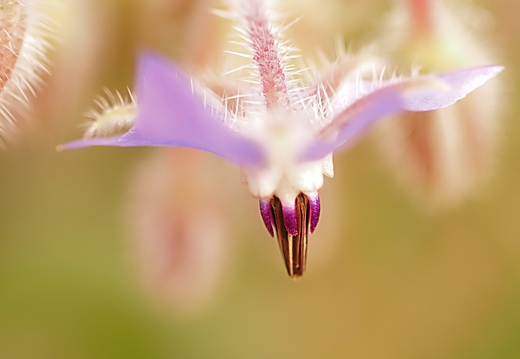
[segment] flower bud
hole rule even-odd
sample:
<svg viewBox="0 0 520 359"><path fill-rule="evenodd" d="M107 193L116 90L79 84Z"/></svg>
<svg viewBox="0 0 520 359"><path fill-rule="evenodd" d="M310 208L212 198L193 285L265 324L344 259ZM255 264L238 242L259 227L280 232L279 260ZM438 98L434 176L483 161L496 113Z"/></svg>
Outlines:
<svg viewBox="0 0 520 359"><path fill-rule="evenodd" d="M192 314L203 309L210 304L222 282L228 265L231 251L228 221L231 217L225 205L229 199L226 189L207 179L215 177L204 156L189 150L178 150L164 149L157 152L142 165L138 172L132 187L129 217L129 228L135 241L134 252L145 288L150 298L176 314Z"/></svg>

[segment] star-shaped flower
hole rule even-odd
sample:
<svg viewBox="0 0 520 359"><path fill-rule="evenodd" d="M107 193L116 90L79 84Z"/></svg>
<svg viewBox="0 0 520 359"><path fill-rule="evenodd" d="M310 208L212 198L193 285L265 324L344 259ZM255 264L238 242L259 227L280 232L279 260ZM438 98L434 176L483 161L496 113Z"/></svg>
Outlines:
<svg viewBox="0 0 520 359"><path fill-rule="evenodd" d="M166 146L195 148L214 153L242 167L244 180L252 195L259 199L262 218L267 229L273 237L276 233L290 277L300 277L305 271L308 234L315 230L320 216L320 201L318 193L323 184L323 175L333 176L332 153L347 148L363 135L374 121L405 111L429 111L449 106L503 70L501 66L486 66L459 70L442 74L383 80L380 76L367 80L362 69L364 64L348 58L341 58L313 82L307 83L300 79L289 63L290 56L286 45L280 41L276 27L270 23L268 11L260 0L237 2L235 15L240 24L241 36L245 39L254 79L249 87L236 86L236 91L227 86L219 98L218 87L210 89L198 86L173 63L157 54L147 51L141 53L138 60L136 94L137 112L133 115L114 115L115 120L126 122L130 117L132 125L126 133L111 137L86 138L61 146L66 149L100 145L109 146ZM122 103L116 110L125 107Z"/></svg>

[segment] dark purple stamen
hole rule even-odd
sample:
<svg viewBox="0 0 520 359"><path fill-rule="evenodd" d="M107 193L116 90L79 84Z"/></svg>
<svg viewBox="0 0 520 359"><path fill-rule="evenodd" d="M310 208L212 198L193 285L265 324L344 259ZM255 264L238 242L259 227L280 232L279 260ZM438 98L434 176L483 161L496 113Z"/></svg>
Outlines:
<svg viewBox="0 0 520 359"><path fill-rule="evenodd" d="M289 276L293 278L297 278L303 275L306 265L308 235L312 217L314 216L315 228L319 215L319 199L316 194L311 196L312 200L312 205L307 195L300 193L295 200L294 207L283 206L280 200L275 195L270 201L260 200L260 208L264 222L271 225L271 229L275 231L286 266Z"/></svg>

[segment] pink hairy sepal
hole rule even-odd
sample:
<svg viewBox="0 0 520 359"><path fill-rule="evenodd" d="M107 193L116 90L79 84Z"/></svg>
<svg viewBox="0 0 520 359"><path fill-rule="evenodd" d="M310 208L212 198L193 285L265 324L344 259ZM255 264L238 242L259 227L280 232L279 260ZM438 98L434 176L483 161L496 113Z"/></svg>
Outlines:
<svg viewBox="0 0 520 359"><path fill-rule="evenodd" d="M272 27L268 19L266 11L263 7L261 2L256 0L250 0L245 3L243 7L247 33L251 41L251 46L253 54L253 61L257 64L263 94L265 99L267 108L288 109L290 105L286 82L286 75L283 68L283 63L275 36L272 32Z"/></svg>
<svg viewBox="0 0 520 359"><path fill-rule="evenodd" d="M0 33L0 90L4 89L5 85L11 77L20 53L22 47L27 25L27 7L19 1L14 1L3 5L0 14L0 27L2 30Z"/></svg>

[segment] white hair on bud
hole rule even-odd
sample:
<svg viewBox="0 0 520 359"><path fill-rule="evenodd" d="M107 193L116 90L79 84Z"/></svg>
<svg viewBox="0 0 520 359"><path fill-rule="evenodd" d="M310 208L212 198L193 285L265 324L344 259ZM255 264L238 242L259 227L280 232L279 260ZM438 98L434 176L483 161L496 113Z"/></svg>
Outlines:
<svg viewBox="0 0 520 359"><path fill-rule="evenodd" d="M90 120L85 124L86 130L84 136L85 138L100 137L106 137L111 136L125 132L133 125L136 114L136 98L129 88L127 90L129 95L124 97L120 92L111 93L108 89L104 89L106 97L98 96L94 101L97 107L89 110L85 113L85 117Z"/></svg>
<svg viewBox="0 0 520 359"><path fill-rule="evenodd" d="M11 1L1 0L0 25L2 29L0 36L0 52L2 56L2 63L0 63L0 136L13 131L17 115L24 115L30 102L29 95L34 96L35 90L41 83L41 74L47 72L48 60L46 55L50 46L49 41L52 31L50 26L52 21L45 15L44 9L50 7L49 2L44 5L41 1L33 0L21 0Z"/></svg>

